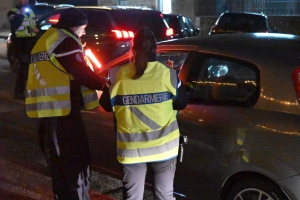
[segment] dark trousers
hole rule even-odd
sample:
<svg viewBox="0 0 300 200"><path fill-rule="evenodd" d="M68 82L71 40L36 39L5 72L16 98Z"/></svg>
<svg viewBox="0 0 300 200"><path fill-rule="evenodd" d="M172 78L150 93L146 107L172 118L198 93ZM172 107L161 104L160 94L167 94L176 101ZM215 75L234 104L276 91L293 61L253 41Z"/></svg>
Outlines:
<svg viewBox="0 0 300 200"><path fill-rule="evenodd" d="M35 39L33 38L16 38L12 43L12 54L18 61L19 68L18 68L16 81L15 83L14 96L18 98L24 97L27 79L28 75L28 71L29 65L31 61L31 51L35 43Z"/></svg>
<svg viewBox="0 0 300 200"><path fill-rule="evenodd" d="M17 72L17 76L15 84L14 95L16 97L21 97L21 98L25 96L26 80L27 82L28 72L29 64L25 63L19 63L19 68Z"/></svg>
<svg viewBox="0 0 300 200"><path fill-rule="evenodd" d="M154 175L154 181L152 186L153 188L153 195L155 200L175 200L173 193L173 186L175 174L176 166L176 159L178 158L174 158L163 162L142 163L123 165L123 184L124 188L123 193L123 200L143 200L145 180L147 169L147 165L151 167L153 171Z"/></svg>
<svg viewBox="0 0 300 200"><path fill-rule="evenodd" d="M61 117L42 118L41 123L43 128L47 133L49 137L47 137L47 143L50 148L50 153L49 160L51 172L54 197L55 200L90 200L88 192L90 185L90 178L91 174L90 165L90 153L86 133L80 111L72 112L68 115L69 116Z"/></svg>

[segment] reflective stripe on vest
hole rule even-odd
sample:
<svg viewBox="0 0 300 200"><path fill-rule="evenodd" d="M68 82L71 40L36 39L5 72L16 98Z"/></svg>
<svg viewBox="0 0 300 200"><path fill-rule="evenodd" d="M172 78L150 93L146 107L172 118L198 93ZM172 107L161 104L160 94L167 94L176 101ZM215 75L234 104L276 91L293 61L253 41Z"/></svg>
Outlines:
<svg viewBox="0 0 300 200"><path fill-rule="evenodd" d="M158 62L149 62L146 70L143 76L136 80L132 79L135 71L132 63L127 65L111 69L109 73L111 84L110 90L111 102L116 119L117 127L117 155L118 161L124 164L129 164L147 162L163 161L177 156L179 143L179 130L176 118L177 112L173 110L172 102L172 98L177 95L177 90L178 78L175 70L169 68Z"/></svg>
<svg viewBox="0 0 300 200"><path fill-rule="evenodd" d="M100 106L99 104L99 100L97 92L94 90L89 89L83 86L81 86L81 90L83 98L84 106L86 110L90 110ZM62 54L51 54L55 57L61 57L76 53L81 53L83 52L83 48L82 47L81 51L77 50L69 51L71 52L66 52ZM63 33L67 34L78 42L80 46L82 46L81 42L76 39L78 38L76 38L68 32L64 30L57 29L62 35ZM84 59L90 68L93 69L92 65L87 56L84 53ZM61 41L58 41L54 44L56 44L55 48L54 47L53 45L50 49L51 53L64 38L62 38Z"/></svg>
<svg viewBox="0 0 300 200"><path fill-rule="evenodd" d="M93 108L99 107L99 101L97 92L93 90L87 88L83 86L81 86L81 90L83 98L84 104L86 110L95 109Z"/></svg>

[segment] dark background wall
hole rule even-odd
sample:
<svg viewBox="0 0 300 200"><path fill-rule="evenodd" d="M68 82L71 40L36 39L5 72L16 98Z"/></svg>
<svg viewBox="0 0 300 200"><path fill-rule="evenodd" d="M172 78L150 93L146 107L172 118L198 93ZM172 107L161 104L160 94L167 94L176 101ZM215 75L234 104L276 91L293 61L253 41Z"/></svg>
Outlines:
<svg viewBox="0 0 300 200"><path fill-rule="evenodd" d="M85 5L89 6L93 5L97 5L97 0L38 0L39 3L47 3L51 4L49 3L58 4L66 4L81 5ZM29 2L35 2L35 0L29 0Z"/></svg>
<svg viewBox="0 0 300 200"><path fill-rule="evenodd" d="M195 0L195 7L194 5L195 12L195 16L208 16L217 15L216 4L217 0Z"/></svg>

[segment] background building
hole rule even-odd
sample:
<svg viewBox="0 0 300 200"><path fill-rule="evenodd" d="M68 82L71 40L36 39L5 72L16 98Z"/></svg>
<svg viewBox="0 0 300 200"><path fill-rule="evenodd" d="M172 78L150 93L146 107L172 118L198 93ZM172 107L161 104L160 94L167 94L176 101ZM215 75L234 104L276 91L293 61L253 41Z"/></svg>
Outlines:
<svg viewBox="0 0 300 200"><path fill-rule="evenodd" d="M182 14L192 19L196 27L200 29L203 35L207 34L210 28L214 23L219 15L223 12L228 10L236 12L264 12L269 18L271 28L276 27L279 32L295 34L300 34L300 0L183 0L109 0L38 0L38 2L57 3L55 4L63 3L77 5L97 5L102 6L106 5L109 6L121 5L125 6L129 5L136 6L146 6L163 12L164 13L169 13ZM0 29L8 29L8 21L5 16L7 12L16 2L16 0L10 1L2 0L0 11ZM29 0L32 4L36 0Z"/></svg>

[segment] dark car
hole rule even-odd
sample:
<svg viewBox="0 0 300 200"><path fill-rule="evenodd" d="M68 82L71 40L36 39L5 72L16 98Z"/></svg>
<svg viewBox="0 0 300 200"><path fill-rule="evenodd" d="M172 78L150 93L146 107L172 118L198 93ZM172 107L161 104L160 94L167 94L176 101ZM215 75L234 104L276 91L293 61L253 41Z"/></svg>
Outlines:
<svg viewBox="0 0 300 200"><path fill-rule="evenodd" d="M56 9L63 7L72 7L75 5L67 4L56 4L40 3L35 3L34 5L30 5L30 7L34 13L37 19L41 18L44 15L50 12L51 12Z"/></svg>
<svg viewBox="0 0 300 200"><path fill-rule="evenodd" d="M195 28L195 27L190 18L187 17L180 14L163 14L165 20L172 29L173 29L174 33L174 38L181 38L195 36L199 34L200 30L199 28Z"/></svg>
<svg viewBox="0 0 300 200"><path fill-rule="evenodd" d="M223 12L219 17L216 22L211 28L209 32L209 35L215 34L234 33L242 33L240 32L247 33L262 32L266 33L271 32L270 27L269 29L268 19L266 15L262 13L245 12L241 13L227 12Z"/></svg>
<svg viewBox="0 0 300 200"><path fill-rule="evenodd" d="M181 134L188 137L188 144L184 145L183 161L178 163L176 169L174 188L176 199L184 198L191 200L234 200L251 199L260 200L264 199L273 200L300 200L300 162L299 158L300 150L300 107L299 103L300 95L300 63L299 59L300 45L300 36L271 33L243 33L239 34L220 34L186 38L159 42L157 50L157 59L163 63L169 60L174 61L174 67L180 70L179 77L192 98L186 108L178 112L178 121ZM84 117L87 127L92 127L96 125L100 129L87 128L94 169L122 174L118 161L109 164L103 160L116 159L116 143L113 114L105 112L100 108L89 113L84 113ZM125 55L103 66L101 75L106 76L108 69L119 66L130 61L130 54Z"/></svg>
<svg viewBox="0 0 300 200"><path fill-rule="evenodd" d="M82 43L85 43L92 51L100 63L104 64L113 59L128 52L131 47L131 41L138 28L142 26L148 26L153 32L158 42L159 41L167 40L173 38L173 31L164 20L161 12L156 10L146 9L143 7L134 7L114 6L110 7L104 6L74 6L83 11L86 15L88 19L88 24L86 28L86 34L82 38ZM37 22L37 26L40 30L39 36L41 35L52 25L57 23L60 15L67 7L61 7L41 17ZM12 60L8 48L8 59L11 66L17 66L17 62L13 59Z"/></svg>

